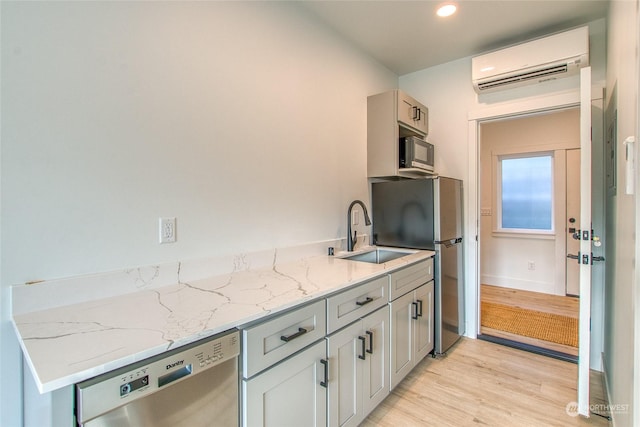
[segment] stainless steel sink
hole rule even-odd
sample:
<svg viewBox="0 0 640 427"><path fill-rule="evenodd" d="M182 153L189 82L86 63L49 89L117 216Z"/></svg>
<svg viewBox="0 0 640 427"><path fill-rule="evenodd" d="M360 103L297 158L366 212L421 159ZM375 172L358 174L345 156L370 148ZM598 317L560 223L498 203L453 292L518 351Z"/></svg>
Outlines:
<svg viewBox="0 0 640 427"><path fill-rule="evenodd" d="M381 249L379 248L374 250L349 256L342 257L342 259L378 264L380 264L411 254L416 252L414 251L409 251L393 250Z"/></svg>

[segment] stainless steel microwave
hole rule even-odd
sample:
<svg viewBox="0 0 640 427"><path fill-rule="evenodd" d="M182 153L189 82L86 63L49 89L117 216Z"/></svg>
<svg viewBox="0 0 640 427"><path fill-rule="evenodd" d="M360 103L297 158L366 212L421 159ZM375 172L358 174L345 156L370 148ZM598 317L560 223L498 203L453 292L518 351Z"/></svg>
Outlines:
<svg viewBox="0 0 640 427"><path fill-rule="evenodd" d="M417 168L432 173L434 172L434 145L416 136L400 137L399 150L399 168Z"/></svg>

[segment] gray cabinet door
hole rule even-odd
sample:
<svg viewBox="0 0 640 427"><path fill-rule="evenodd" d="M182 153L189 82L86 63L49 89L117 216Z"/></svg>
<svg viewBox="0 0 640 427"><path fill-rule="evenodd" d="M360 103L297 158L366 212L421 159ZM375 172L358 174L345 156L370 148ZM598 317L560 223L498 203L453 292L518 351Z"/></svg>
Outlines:
<svg viewBox="0 0 640 427"><path fill-rule="evenodd" d="M327 338L327 351L329 362L328 414L328 425L332 427L357 426L389 393L389 306L388 305L357 321Z"/></svg>
<svg viewBox="0 0 640 427"><path fill-rule="evenodd" d="M416 357L416 363L423 359L427 354L433 350L434 346L434 282L431 281L415 290L415 299L418 304L419 314L418 318L414 322L414 337Z"/></svg>
<svg viewBox="0 0 640 427"><path fill-rule="evenodd" d="M390 391L389 380L389 339L390 335L389 320L389 305L367 316L363 320L363 328L367 341L367 349L366 358L363 364L362 392L363 406L363 417L366 417L377 405L383 401Z"/></svg>
<svg viewBox="0 0 640 427"><path fill-rule="evenodd" d="M392 389L409 373L414 366L413 335L413 316L415 312L413 302L414 292L410 292L391 302L390 324L391 330L390 371L390 385Z"/></svg>
<svg viewBox="0 0 640 427"><path fill-rule="evenodd" d="M300 426L319 427L326 427L327 396L326 389L320 383L324 378L324 366L320 361L326 357L326 344L323 340L296 355L252 378L247 380L243 380L242 388L243 394L243 427L296 427Z"/></svg>
<svg viewBox="0 0 640 427"><path fill-rule="evenodd" d="M333 427L357 426L362 420L362 395L360 391L362 380L363 366L361 357L365 354L362 342L366 340L362 328L362 321L357 321L339 332L327 338L327 353L329 361L328 413L328 426Z"/></svg>

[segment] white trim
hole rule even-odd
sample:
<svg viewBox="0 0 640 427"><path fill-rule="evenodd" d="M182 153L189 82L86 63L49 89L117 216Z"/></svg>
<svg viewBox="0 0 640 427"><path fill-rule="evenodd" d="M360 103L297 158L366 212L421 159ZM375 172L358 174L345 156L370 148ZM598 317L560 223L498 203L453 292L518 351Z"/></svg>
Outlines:
<svg viewBox="0 0 640 427"><path fill-rule="evenodd" d="M556 237L556 233L553 231L536 230L516 229L493 229L492 232L492 237L501 238L508 238L529 239L550 240L554 240Z"/></svg>
<svg viewBox="0 0 640 427"><path fill-rule="evenodd" d="M493 286L498 286L502 288L513 289L543 293L555 295L555 284L556 283L521 279L522 278L499 276L487 274L481 274L482 283L489 283Z"/></svg>
<svg viewBox="0 0 640 427"><path fill-rule="evenodd" d="M634 349L634 360L633 385L633 392L631 405L633 425L640 426L640 369L636 368L640 366L640 337L637 335L640 330L640 269L637 262L640 258L640 239L637 237L640 230L640 217L637 212L640 212L640 198L637 190L635 196L635 209L636 213L635 226L635 233L636 237L635 241L634 286L632 293L634 297L633 306L635 336L633 345ZM635 83L636 121L635 125L636 139L640 136L640 57L636 52L635 77ZM637 51L640 41L640 2L636 1L636 39L635 46ZM636 190L640 189L640 175L636 167L635 184ZM640 151L639 144L635 143L635 159L639 159Z"/></svg>
<svg viewBox="0 0 640 427"><path fill-rule="evenodd" d="M480 331L480 302L479 275L480 262L479 245L480 241L479 230L480 210L478 197L479 193L479 175L479 147L478 143L480 138L479 124L482 122L534 113L579 106L580 96L578 88L553 95L527 99L478 109L468 112L468 158L469 182L465 196L465 205L467 214L466 223L466 231L470 238L466 240L468 244L466 251L466 262L468 275L466 280L467 312L467 336L475 338ZM592 87L592 101L603 99L604 93L604 87L600 82ZM638 323L640 331L640 314Z"/></svg>
<svg viewBox="0 0 640 427"><path fill-rule="evenodd" d="M554 170L554 224L556 224L555 251L555 268L554 285L556 295L566 295L567 251L567 196L567 151L577 149L575 148L556 150L554 154L555 163Z"/></svg>
<svg viewBox="0 0 640 427"><path fill-rule="evenodd" d="M556 223L556 219L553 214L555 209L556 199L556 189L555 176L556 172L555 151L543 151L539 150L534 152L519 150L516 153L500 154L500 151L492 152L492 163L493 171L492 178L493 180L492 185L494 197L492 197L493 221L493 228L492 232L494 235L501 234L538 235L555 236L556 232L555 227ZM506 159L517 159L530 158L533 157L549 157L551 162L550 168L551 178L551 229L522 229L506 228L502 227L502 161Z"/></svg>
<svg viewBox="0 0 640 427"><path fill-rule="evenodd" d="M580 230L585 230L589 238L580 240L580 252L583 257L587 256L589 261L592 252L591 229L591 194L592 190L591 179L592 146L591 137L591 67L581 68L580 79L581 90L580 109L581 168L580 173ZM590 262L580 264L580 287L579 320L578 376L578 413L586 417L590 416L589 406L590 402L590 360L591 338L591 266Z"/></svg>
<svg viewBox="0 0 640 427"><path fill-rule="evenodd" d="M472 338L476 338L480 331L480 253L479 249L480 245L479 224L480 217L479 196L479 160L480 156L478 143L480 136L478 120L470 120L468 123L469 183L465 192L464 202L466 206L467 218L466 233L469 238L465 239L467 245L466 252L466 260L467 272L465 286L467 322L466 329L466 335Z"/></svg>
<svg viewBox="0 0 640 427"><path fill-rule="evenodd" d="M480 250L479 223L480 219L479 196L479 145L480 135L479 126L481 122L560 109L578 107L580 100L580 93L577 88L560 94L535 98L483 108L469 113L468 129L469 177L465 200L467 207L467 230L469 235L466 260L468 275L466 283L467 307L467 336L474 338L480 333ZM600 97L602 97L603 89L599 88ZM598 93L597 89L594 93Z"/></svg>
<svg viewBox="0 0 640 427"><path fill-rule="evenodd" d="M561 108L577 106L580 101L580 93L576 88L572 90L548 96L531 98L487 107L477 110L470 111L468 115L469 121L476 121L495 120L501 118L533 113L539 111L546 111Z"/></svg>

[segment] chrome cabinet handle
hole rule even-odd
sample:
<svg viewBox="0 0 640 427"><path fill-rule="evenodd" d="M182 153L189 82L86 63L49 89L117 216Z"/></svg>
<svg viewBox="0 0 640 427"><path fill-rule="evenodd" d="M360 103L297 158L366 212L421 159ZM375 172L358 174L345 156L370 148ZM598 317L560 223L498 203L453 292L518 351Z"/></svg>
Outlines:
<svg viewBox="0 0 640 427"><path fill-rule="evenodd" d="M299 327L297 332L293 334L288 336L284 336L284 335L280 337L282 341L288 342L303 335L309 331L305 328Z"/></svg>

